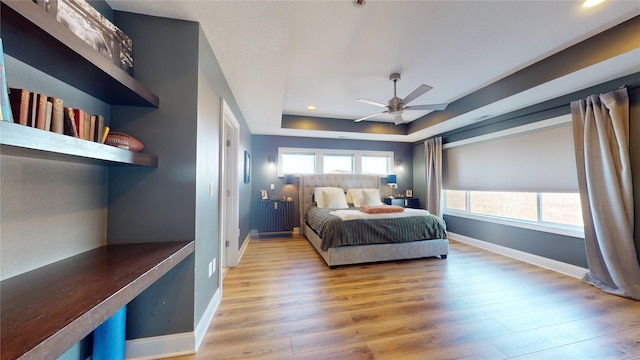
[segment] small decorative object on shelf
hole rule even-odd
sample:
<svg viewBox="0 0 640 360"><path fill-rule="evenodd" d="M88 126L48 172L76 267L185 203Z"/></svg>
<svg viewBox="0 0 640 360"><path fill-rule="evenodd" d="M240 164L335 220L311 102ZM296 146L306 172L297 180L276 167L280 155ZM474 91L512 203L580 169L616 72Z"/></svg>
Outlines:
<svg viewBox="0 0 640 360"><path fill-rule="evenodd" d="M57 21L67 28L86 43L131 75L133 70L132 41L127 35L101 14L85 0L36 0L40 4L44 11L55 17Z"/></svg>
<svg viewBox="0 0 640 360"><path fill-rule="evenodd" d="M0 114L0 120L8 121L13 123L13 117L10 105L5 71L3 46L2 44L2 40L0 37L0 105L1 109Z"/></svg>
<svg viewBox="0 0 640 360"><path fill-rule="evenodd" d="M128 150L136 152L140 152L144 149L144 145L138 140L132 136L128 134L120 132L109 132L106 138L105 144L114 146Z"/></svg>
<svg viewBox="0 0 640 360"><path fill-rule="evenodd" d="M407 189L406 191L405 189L405 197L409 198L413 197L413 193L411 189Z"/></svg>

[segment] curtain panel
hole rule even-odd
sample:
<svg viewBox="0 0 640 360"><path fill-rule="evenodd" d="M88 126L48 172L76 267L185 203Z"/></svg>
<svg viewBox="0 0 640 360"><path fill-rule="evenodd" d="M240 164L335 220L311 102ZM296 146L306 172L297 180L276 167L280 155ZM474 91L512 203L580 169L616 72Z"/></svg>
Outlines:
<svg viewBox="0 0 640 360"><path fill-rule="evenodd" d="M426 209L431 213L439 217L442 215L441 206L442 176L442 138L440 137L426 139L425 144L426 197Z"/></svg>
<svg viewBox="0 0 640 360"><path fill-rule="evenodd" d="M585 99L574 101L571 105L578 180L585 228L585 243L589 272L586 276L585 280L607 292L622 296L640 300L640 265L634 240L634 209L629 147L629 100L626 88L600 95L592 95Z"/></svg>

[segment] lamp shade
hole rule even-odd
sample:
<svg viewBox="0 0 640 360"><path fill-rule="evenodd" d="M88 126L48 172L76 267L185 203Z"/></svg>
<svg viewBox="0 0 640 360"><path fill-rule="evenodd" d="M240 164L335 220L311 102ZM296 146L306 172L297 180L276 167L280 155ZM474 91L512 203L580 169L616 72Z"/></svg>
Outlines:
<svg viewBox="0 0 640 360"><path fill-rule="evenodd" d="M284 175L284 183L288 185L290 184L294 184L294 175Z"/></svg>
<svg viewBox="0 0 640 360"><path fill-rule="evenodd" d="M397 183L396 175L389 174L391 175L387 175L387 184L393 184Z"/></svg>

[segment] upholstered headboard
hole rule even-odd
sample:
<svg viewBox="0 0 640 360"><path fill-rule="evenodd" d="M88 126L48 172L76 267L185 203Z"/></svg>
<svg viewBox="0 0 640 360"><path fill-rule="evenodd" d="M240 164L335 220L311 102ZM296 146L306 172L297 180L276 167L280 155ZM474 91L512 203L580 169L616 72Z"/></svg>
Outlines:
<svg viewBox="0 0 640 360"><path fill-rule="evenodd" d="M320 175L301 175L299 185L299 200L300 224L301 232L304 232L304 215L306 210L312 203L312 196L316 187L339 187L345 190L359 188L368 188L377 189L380 185L380 177L375 175L334 174L322 174Z"/></svg>

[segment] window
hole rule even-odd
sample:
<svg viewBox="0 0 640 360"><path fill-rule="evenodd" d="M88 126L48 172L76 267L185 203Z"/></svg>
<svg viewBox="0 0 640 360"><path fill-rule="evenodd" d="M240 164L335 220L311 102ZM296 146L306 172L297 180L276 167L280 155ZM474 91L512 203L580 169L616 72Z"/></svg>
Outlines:
<svg viewBox="0 0 640 360"><path fill-rule="evenodd" d="M537 221L537 193L507 192L487 192L473 191L469 193L470 199L470 212L476 214L494 216L529 221Z"/></svg>
<svg viewBox="0 0 640 360"><path fill-rule="evenodd" d="M527 224L548 228L561 228L576 232L583 232L583 224L580 197L578 193L545 193L523 192L475 191L445 190L443 194L446 214L458 215L482 218L486 220L501 222L505 221L509 224L519 226ZM551 231L562 233L562 231Z"/></svg>
<svg viewBox="0 0 640 360"><path fill-rule="evenodd" d="M576 193L541 193L541 220L544 222L548 222L562 224L567 224L582 227L584 226L581 207L580 195Z"/></svg>
<svg viewBox="0 0 640 360"><path fill-rule="evenodd" d="M300 148L287 148L281 147L278 151L278 175L291 174L297 175L304 174L326 174L330 173L347 174L367 174L385 176L393 173L394 155L393 151L369 151L347 150L314 149Z"/></svg>
<svg viewBox="0 0 640 360"><path fill-rule="evenodd" d="M315 174L315 159L316 157L314 153L309 154L301 153L286 153L280 155L280 159L279 163L281 166L281 174Z"/></svg>
<svg viewBox="0 0 640 360"><path fill-rule="evenodd" d="M462 191L452 190L448 190L446 193L446 203L445 208L450 209L461 211L467 211L466 200L466 192Z"/></svg>
<svg viewBox="0 0 640 360"><path fill-rule="evenodd" d="M385 176L391 173L390 168L390 164L391 164L389 156L371 156L363 155L361 158L361 173L364 174L378 175Z"/></svg>
<svg viewBox="0 0 640 360"><path fill-rule="evenodd" d="M344 155L323 155L323 173L328 174L350 174L354 173L354 159L353 155L346 154Z"/></svg>

